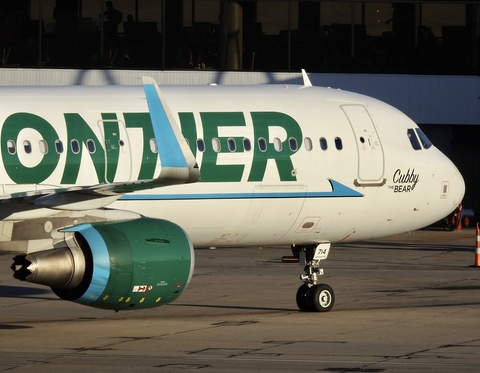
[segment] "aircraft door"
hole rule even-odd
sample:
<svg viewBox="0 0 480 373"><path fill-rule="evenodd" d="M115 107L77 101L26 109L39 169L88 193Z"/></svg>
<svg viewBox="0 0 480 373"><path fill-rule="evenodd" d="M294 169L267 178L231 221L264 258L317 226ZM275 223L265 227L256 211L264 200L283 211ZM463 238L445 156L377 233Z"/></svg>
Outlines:
<svg viewBox="0 0 480 373"><path fill-rule="evenodd" d="M108 182L123 182L131 180L132 166L130 144L125 125L122 121L116 120L104 120L99 123L101 131L104 137L105 153L105 180Z"/></svg>
<svg viewBox="0 0 480 373"><path fill-rule="evenodd" d="M379 186L384 184L386 180L382 179L384 175L384 154L382 145L374 124L366 108L361 105L343 105L342 108L348 119L354 134L356 140L358 155L358 179L354 181L356 185L371 186Z"/></svg>

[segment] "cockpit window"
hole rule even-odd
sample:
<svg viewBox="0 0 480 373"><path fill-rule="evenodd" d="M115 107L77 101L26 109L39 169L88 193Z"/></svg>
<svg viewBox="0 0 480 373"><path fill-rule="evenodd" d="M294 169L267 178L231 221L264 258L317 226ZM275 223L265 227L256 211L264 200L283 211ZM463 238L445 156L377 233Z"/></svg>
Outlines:
<svg viewBox="0 0 480 373"><path fill-rule="evenodd" d="M421 150L421 146L418 139L416 134L415 133L414 129L411 128L407 130L407 134L412 146L414 150Z"/></svg>
<svg viewBox="0 0 480 373"><path fill-rule="evenodd" d="M421 143L424 149L427 149L431 147L432 145L432 143L431 142L420 128L416 128L416 131L417 133Z"/></svg>

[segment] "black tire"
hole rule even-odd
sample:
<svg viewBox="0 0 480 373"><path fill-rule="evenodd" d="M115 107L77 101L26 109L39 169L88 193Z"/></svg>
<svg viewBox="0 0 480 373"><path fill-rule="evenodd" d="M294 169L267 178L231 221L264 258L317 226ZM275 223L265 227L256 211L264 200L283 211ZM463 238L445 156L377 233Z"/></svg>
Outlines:
<svg viewBox="0 0 480 373"><path fill-rule="evenodd" d="M335 296L333 290L329 285L324 284L320 284L312 287L308 293L308 303L311 308L315 311L320 312L328 312L333 308L335 300Z"/></svg>
<svg viewBox="0 0 480 373"><path fill-rule="evenodd" d="M296 295L296 302L298 307L300 311L307 312L309 312L314 311L313 310L308 301L307 296L310 290L310 287L306 284L302 284L299 288Z"/></svg>

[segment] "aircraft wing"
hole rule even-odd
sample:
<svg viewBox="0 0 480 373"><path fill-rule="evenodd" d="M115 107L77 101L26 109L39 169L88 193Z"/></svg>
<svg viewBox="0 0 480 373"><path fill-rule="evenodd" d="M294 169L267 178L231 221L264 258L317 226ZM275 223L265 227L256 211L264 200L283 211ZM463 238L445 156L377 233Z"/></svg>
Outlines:
<svg viewBox="0 0 480 373"><path fill-rule="evenodd" d="M1 203L15 209L21 209L21 205L29 205L31 210L33 206L63 210L89 210L103 207L108 205L126 193L161 186L197 182L200 178L199 169L195 158L181 133L180 128L169 108L158 85L152 78L142 77L143 85L158 150L159 162L161 166L158 174L152 179L108 183L86 186L54 187L32 185L14 186L11 193L5 193L0 198Z"/></svg>

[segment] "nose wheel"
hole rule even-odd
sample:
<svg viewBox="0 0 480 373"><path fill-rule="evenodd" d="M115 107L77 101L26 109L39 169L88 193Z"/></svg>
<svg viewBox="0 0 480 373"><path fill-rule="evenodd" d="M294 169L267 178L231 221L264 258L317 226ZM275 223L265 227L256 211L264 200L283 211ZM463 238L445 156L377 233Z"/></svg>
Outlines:
<svg viewBox="0 0 480 373"><path fill-rule="evenodd" d="M304 312L328 312L333 308L335 297L333 290L329 285L325 284L312 285L310 286L304 283L300 287L297 292L296 299L297 305L300 310Z"/></svg>
<svg viewBox="0 0 480 373"><path fill-rule="evenodd" d="M327 312L332 309L335 301L335 297L333 289L328 284L318 284L319 278L323 274L323 270L319 266L320 261L326 259L328 255L330 247L330 243L322 243L315 246L311 245L301 248L299 254L299 262L304 268L305 274L300 275L300 279L304 282L299 288L296 295L296 302L299 309L305 312Z"/></svg>

